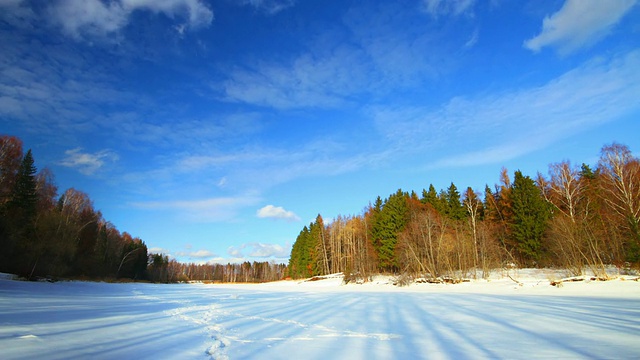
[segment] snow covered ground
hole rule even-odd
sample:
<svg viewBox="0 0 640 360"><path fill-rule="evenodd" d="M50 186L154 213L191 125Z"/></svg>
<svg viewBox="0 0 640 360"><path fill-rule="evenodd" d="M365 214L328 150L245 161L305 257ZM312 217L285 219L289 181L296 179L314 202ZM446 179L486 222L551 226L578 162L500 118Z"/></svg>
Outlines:
<svg viewBox="0 0 640 360"><path fill-rule="evenodd" d="M620 279L605 282L591 281L564 283L562 287L551 287L547 278L552 276L541 271L529 271L511 274L520 284L498 274L490 281L478 281L453 285L416 284L400 288L391 285L388 278L378 278L364 285L342 285L339 277L310 282L287 281L257 285L153 284L115 284L80 282L36 283L0 279L0 359L61 359L80 358L103 359L397 359L464 359L468 358L507 359L545 358L550 359L637 359L640 354L640 282Z"/></svg>

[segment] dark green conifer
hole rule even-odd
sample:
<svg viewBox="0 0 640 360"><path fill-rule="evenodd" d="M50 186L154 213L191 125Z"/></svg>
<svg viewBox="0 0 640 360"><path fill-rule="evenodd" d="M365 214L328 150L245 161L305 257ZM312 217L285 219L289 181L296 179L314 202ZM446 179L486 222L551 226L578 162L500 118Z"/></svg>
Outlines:
<svg viewBox="0 0 640 360"><path fill-rule="evenodd" d="M541 257L543 251L542 246L542 238L547 225L547 222L550 217L550 209L548 204L544 199L540 190L529 176L524 176L520 171L516 171L514 175L514 181L512 187L511 197L512 201L513 217L511 225L513 238L522 259L526 261L538 261Z"/></svg>

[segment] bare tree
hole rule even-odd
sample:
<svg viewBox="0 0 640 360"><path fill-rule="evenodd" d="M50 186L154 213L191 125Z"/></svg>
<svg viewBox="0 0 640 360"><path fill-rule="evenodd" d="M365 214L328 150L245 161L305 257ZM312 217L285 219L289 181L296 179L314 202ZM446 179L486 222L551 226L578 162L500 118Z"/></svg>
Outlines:
<svg viewBox="0 0 640 360"><path fill-rule="evenodd" d="M621 144L613 143L612 145L604 146L601 152L601 156L598 167L604 183L604 200L612 212L618 216L628 229L632 244L636 248L640 247L640 162L638 158L633 157L629 148ZM640 260L640 253L635 254L636 260ZM636 252L640 251L640 249L635 249Z"/></svg>
<svg viewBox="0 0 640 360"><path fill-rule="evenodd" d="M592 209L591 199L585 189L589 182L588 178L581 178L580 171L567 161L552 164L549 169L550 179L547 183L540 174L538 182L543 188L543 193L548 202L554 206L554 214L549 227L549 235L552 247L556 252L562 264L575 275L582 275L585 264L598 277L607 278L603 255L605 251L604 244L596 234L592 224L596 222L596 213Z"/></svg>

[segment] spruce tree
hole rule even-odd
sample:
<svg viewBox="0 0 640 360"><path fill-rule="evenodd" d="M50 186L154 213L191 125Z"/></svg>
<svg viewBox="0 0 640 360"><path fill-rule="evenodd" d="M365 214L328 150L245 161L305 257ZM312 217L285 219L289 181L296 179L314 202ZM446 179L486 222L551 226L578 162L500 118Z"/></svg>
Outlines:
<svg viewBox="0 0 640 360"><path fill-rule="evenodd" d="M444 209L443 210L442 202L433 184L430 184L428 191L423 190L422 197L420 201L424 204L429 204L440 213L442 213Z"/></svg>
<svg viewBox="0 0 640 360"><path fill-rule="evenodd" d="M24 226L32 223L35 218L38 198L37 192L36 169L34 165L34 161L30 148L23 158L17 176L9 207L14 214L18 216L17 220L21 221Z"/></svg>
<svg viewBox="0 0 640 360"><path fill-rule="evenodd" d="M466 212L461 202L460 198L460 194L457 189L453 182L452 182L446 193L444 193L445 213L448 218L455 220L460 220L465 218Z"/></svg>
<svg viewBox="0 0 640 360"><path fill-rule="evenodd" d="M524 176L519 170L515 172L511 195L513 214L511 226L513 239L516 245L518 251L522 259L536 262L541 258L542 252L542 239L550 214L549 206L543 197L540 190L529 176Z"/></svg>
<svg viewBox="0 0 640 360"><path fill-rule="evenodd" d="M312 222L309 226L305 226L296 239L292 247L288 270L290 278L302 278L318 275L322 274L320 253L318 251L319 246L318 241L320 240L323 224ZM322 219L319 215L317 219Z"/></svg>
<svg viewBox="0 0 640 360"><path fill-rule="evenodd" d="M399 233L403 231L409 219L409 214L407 202L409 194L399 189L395 194L390 195L384 204L379 214L379 218L375 225L375 233L377 236L377 250L379 268L384 271L395 271L398 267L395 251Z"/></svg>
<svg viewBox="0 0 640 360"><path fill-rule="evenodd" d="M295 279L305 277L305 271L306 265L308 261L307 255L308 251L307 246L309 234L309 229L306 225L301 231L295 241L292 247L288 268L289 276Z"/></svg>
<svg viewBox="0 0 640 360"><path fill-rule="evenodd" d="M9 221L9 234L4 251L11 254L9 268L18 273L27 276L31 276L37 260L34 254L39 244L36 242L35 225L38 198L36 176L36 170L31 150L28 150L23 158L18 171L13 190L11 195L11 199L7 205L6 214Z"/></svg>

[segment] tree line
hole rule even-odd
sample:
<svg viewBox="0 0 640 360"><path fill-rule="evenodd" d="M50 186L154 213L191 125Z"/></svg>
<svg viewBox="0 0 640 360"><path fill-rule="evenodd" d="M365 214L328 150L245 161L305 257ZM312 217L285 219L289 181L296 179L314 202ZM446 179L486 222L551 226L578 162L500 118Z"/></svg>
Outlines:
<svg viewBox="0 0 640 360"><path fill-rule="evenodd" d="M15 136L0 135L0 250L0 272L9 272L30 279L38 278L81 277L96 279L113 278L167 282L198 280L229 282L257 282L279 280L286 275L286 265L261 262L220 265L183 264L162 254L150 254L144 241L125 232L121 232L98 212L87 194L74 188L67 189L59 196L52 172L48 169L37 170L31 150L24 153L22 141Z"/></svg>
<svg viewBox="0 0 640 360"><path fill-rule="evenodd" d="M343 272L346 281L367 279L373 273L394 273L429 279L473 277L487 277L491 270L505 266L560 267L570 270L576 276L588 270L602 278L606 278L606 265L616 265L619 269L640 264L640 162L625 145L614 143L603 147L595 170L585 164L574 166L568 161L550 164L547 177L540 172L533 178L518 170L510 177L506 169L501 170L499 183L491 187L486 185L483 194L468 187L461 193L453 182L448 188L437 191L432 184L420 194L399 190L384 199L377 197L360 215L340 216L326 225L321 215L301 231L293 245L288 267L289 277L299 278Z"/></svg>
<svg viewBox="0 0 640 360"><path fill-rule="evenodd" d="M149 258L148 275L148 279L154 282L171 283L176 282L195 281L225 283L245 282L250 283L259 283L280 280L287 276L286 265L269 262L250 262L246 261L242 263L212 264L181 263L162 254L150 254Z"/></svg>

